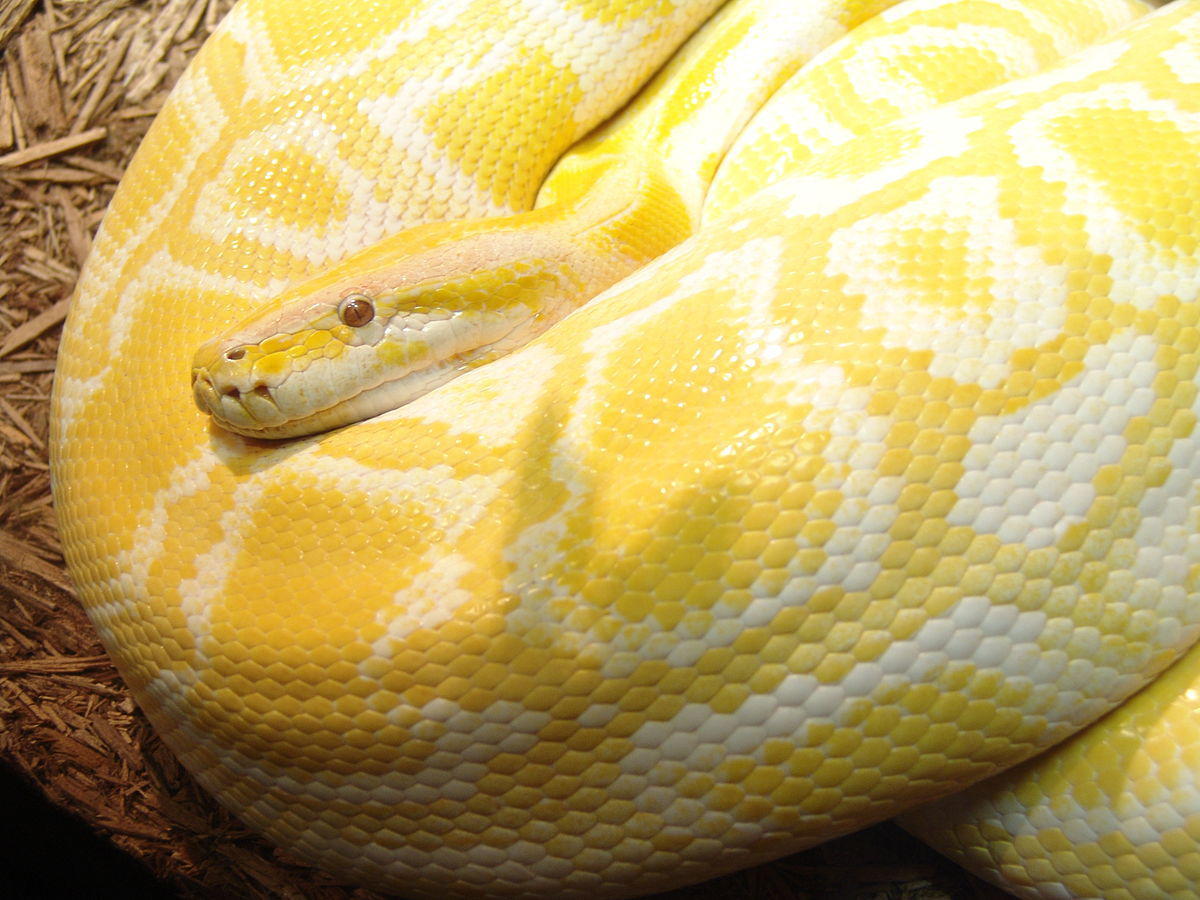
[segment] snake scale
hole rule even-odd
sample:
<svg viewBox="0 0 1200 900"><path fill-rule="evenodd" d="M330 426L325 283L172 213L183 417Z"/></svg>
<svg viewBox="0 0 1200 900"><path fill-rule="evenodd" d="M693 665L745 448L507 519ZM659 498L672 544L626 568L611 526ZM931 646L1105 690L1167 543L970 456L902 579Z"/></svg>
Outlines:
<svg viewBox="0 0 1200 900"><path fill-rule="evenodd" d="M1178 0L1157 11L1123 0L733 0L377 0L241 0L172 92L118 190L81 277L63 339L53 399L52 476L70 571L115 663L166 744L224 805L288 850L363 884L410 896L634 896L689 883L791 852L889 816L1022 897L1194 898L1200 878L1200 650L1200 530L1197 368L1200 358L1200 1ZM402 295L420 322L474 323L489 335L394 411L363 407L282 441L240 436L196 408L186 373L197 355L196 400L210 412L283 409L283 388L352 357L383 333L374 316Z"/></svg>

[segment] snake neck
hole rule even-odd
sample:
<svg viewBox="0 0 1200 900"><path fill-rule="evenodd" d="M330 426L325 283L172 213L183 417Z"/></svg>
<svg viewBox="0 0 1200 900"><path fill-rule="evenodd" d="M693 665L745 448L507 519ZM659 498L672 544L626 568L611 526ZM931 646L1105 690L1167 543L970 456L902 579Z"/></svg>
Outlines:
<svg viewBox="0 0 1200 900"><path fill-rule="evenodd" d="M614 166L577 198L513 216L418 226L373 246L285 294L230 331L200 347L193 361L192 380L195 402L218 426L251 437L273 439L298 437L331 429L403 406L469 370L492 361L530 342L560 319L693 233L699 210L686 203L652 158L637 163ZM356 304L357 314L347 317L347 304Z"/></svg>

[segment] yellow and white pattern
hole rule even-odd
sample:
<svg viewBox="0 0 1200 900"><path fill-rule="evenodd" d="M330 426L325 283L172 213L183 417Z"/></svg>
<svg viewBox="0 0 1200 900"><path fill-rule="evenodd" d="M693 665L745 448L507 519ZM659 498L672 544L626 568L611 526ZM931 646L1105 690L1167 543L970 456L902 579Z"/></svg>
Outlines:
<svg viewBox="0 0 1200 900"><path fill-rule="evenodd" d="M751 4L720 12L634 104L550 171L564 151L613 113L714 12L715 2L630 0L243 0L203 50L166 105L120 188L80 281L56 377L53 476L68 561L90 613L134 694L170 747L222 803L286 848L364 883L412 896L630 896L696 881L825 840L1016 765L1103 715L1171 664L1200 634L1196 367L1200 359L1200 1L1180 0L1130 26L1146 9L1124 0L980 0ZM659 159L698 231L520 349L382 416L301 441L257 442L216 427L194 406L186 375L195 348L345 258L404 228L585 199L628 148ZM1113 740L1090 731L1024 778L961 805L963 856L1054 897L1104 895L1107 854L1141 840L1164 891L1195 877L1194 769L1158 727L1189 729L1191 676L1174 673L1126 711L1142 725L1133 765L1166 764L1168 799L1143 786L1112 815L1090 811L1121 790ZM752 41L807 16L810 30L765 73L734 65L733 24ZM1059 800L1071 771L1100 784ZM1088 826L1049 824L1038 800ZM750 95L758 115L713 114ZM1107 897L1154 895L1121 883ZM803 59L866 19L807 66Z"/></svg>
<svg viewBox="0 0 1200 900"><path fill-rule="evenodd" d="M1200 879L1200 790L1196 789L1200 767L1200 718L1197 714L1197 686L1200 682L1200 653L1195 648L1150 686L1080 735L1046 755L961 794L906 815L901 824L953 858L1022 897L1067 900L1074 897L1100 897L1124 900L1159 897L1185 900L1195 896Z"/></svg>

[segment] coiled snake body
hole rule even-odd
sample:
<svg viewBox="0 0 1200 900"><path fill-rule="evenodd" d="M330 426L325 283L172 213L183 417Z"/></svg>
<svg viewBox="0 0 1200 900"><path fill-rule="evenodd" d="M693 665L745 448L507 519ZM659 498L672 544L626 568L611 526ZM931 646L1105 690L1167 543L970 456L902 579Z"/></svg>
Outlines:
<svg viewBox="0 0 1200 900"><path fill-rule="evenodd" d="M980 0L737 2L705 23L717 2L244 0L206 45L168 101L123 182L83 272L62 346L54 400L53 479L68 560L86 606L134 694L170 747L222 803L286 848L365 883L415 896L625 896L682 884L792 851L947 794L1025 760L1102 716L1172 663L1200 634L1196 365L1200 357L1200 3L1181 0L1154 14L1126 0ZM1131 703L1049 756L905 820L950 853L1029 896L1193 897L1200 871L1193 653ZM419 321L438 319L436 298L515 296L531 286L551 297L554 314L487 307L497 327L477 359L454 350L452 380L392 412L313 437L274 442L236 435L196 410L186 377L195 349L232 328L237 341L197 355L196 398L241 430L258 404L270 416L322 388L293 374L359 355L368 317L298 318L270 304L390 297L420 286ZM694 30L696 35L614 120L576 144L621 107ZM540 338L501 358L517 318Z"/></svg>

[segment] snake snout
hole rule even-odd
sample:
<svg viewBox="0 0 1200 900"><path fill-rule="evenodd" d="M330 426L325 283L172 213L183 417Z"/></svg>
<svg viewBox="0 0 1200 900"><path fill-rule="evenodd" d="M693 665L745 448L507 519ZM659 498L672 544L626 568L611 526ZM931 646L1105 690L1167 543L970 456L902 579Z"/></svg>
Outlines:
<svg viewBox="0 0 1200 900"><path fill-rule="evenodd" d="M208 371L193 372L193 394L198 406L203 412L216 413L224 398L238 404L248 395L257 399L270 402L274 399L271 390L265 383L258 382L245 389L228 382L215 381L212 375Z"/></svg>
<svg viewBox="0 0 1200 900"><path fill-rule="evenodd" d="M243 343L216 340L207 342L197 349L192 366L192 391L194 400L199 410L213 417L215 421L225 427L240 431L255 431L262 420L277 415L275 399L271 387L253 372L246 362L247 346Z"/></svg>

